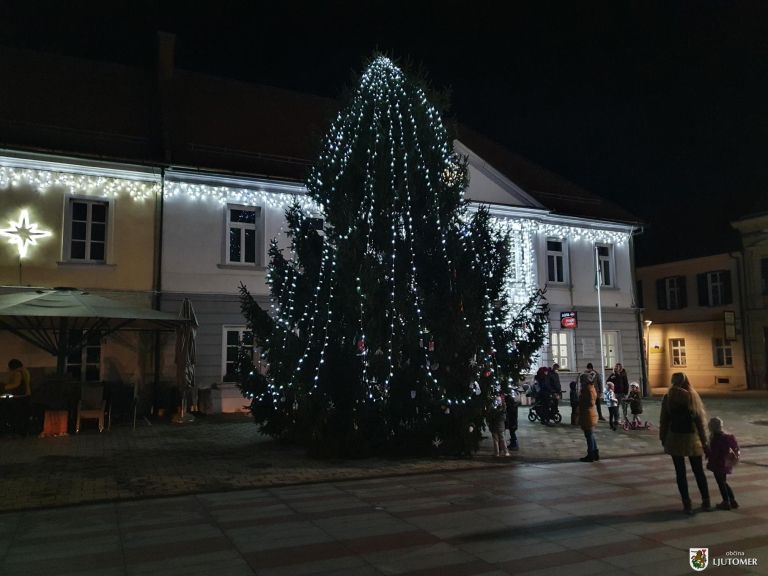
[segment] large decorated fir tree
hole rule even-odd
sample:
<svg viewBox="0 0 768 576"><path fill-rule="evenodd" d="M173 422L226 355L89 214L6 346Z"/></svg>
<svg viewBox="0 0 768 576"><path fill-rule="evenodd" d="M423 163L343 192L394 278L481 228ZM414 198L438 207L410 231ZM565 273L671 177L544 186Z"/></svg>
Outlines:
<svg viewBox="0 0 768 576"><path fill-rule="evenodd" d="M296 204L286 212L291 251L286 254L271 242L269 275L272 309L269 313L259 307L242 286L242 309L269 364L265 374L243 369L243 393L252 398L252 413L264 432L301 442L314 454L337 455L435 452L469 455L477 448L488 405L510 379L516 380L529 366L545 335L546 311L539 292L516 315L511 314L505 291L510 252L507 236L496 230L486 209L471 210L462 195L469 182L466 161L454 154L451 137L420 84L409 78L386 57L375 57L363 74L358 86L329 129L306 186L323 219L322 226Z"/></svg>

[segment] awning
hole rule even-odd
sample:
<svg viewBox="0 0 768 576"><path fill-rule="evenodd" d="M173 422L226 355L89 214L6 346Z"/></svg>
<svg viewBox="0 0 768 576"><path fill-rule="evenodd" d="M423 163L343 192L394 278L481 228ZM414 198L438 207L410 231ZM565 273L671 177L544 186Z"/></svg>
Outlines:
<svg viewBox="0 0 768 576"><path fill-rule="evenodd" d="M64 361L67 355L82 348L87 341L89 333L97 332L103 336L119 330L151 330L172 331L189 321L172 314L138 307L80 290L69 288L57 288L49 290L33 290L4 294L0 294L0 329L8 330L58 358L59 370L63 371ZM71 331L77 331L83 336L74 340L70 338Z"/></svg>

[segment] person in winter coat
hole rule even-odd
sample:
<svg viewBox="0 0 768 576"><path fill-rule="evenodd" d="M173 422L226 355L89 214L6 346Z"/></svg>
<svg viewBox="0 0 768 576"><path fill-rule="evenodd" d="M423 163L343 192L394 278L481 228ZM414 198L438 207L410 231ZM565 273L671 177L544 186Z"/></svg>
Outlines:
<svg viewBox="0 0 768 576"><path fill-rule="evenodd" d="M511 384L508 392L505 396L506 408L506 426L509 431L510 439L506 449L514 451L520 450L516 433L518 427L518 408L520 395L520 391L515 384Z"/></svg>
<svg viewBox="0 0 768 576"><path fill-rule="evenodd" d="M685 458L688 458L702 498L702 510L712 511L706 476L704 472L702 457L709 449L703 423L706 417L705 409L702 400L683 372L673 373L669 390L662 400L660 419L659 436L665 452L671 456L674 464L678 489L682 500L685 513L692 514L691 500L689 494L686 473Z"/></svg>
<svg viewBox="0 0 768 576"><path fill-rule="evenodd" d="M506 447L505 438L506 402L505 398L503 394L498 394L493 396L488 407L486 417L487 424L493 440L494 452L494 456L509 456L510 454Z"/></svg>
<svg viewBox="0 0 768 576"><path fill-rule="evenodd" d="M596 403L596 410L600 421L606 420L603 416L601 406L603 403L604 394L602 377L599 372L595 371L591 362L586 365L586 372L593 384L597 395L595 405Z"/></svg>
<svg viewBox="0 0 768 576"><path fill-rule="evenodd" d="M598 417L596 407L597 394L593 383L587 374L585 373L580 375L580 381L579 404L578 414L579 424L584 433L587 445L587 455L579 460L583 462L591 462L599 460L599 453L593 430L598 421Z"/></svg>
<svg viewBox="0 0 768 576"><path fill-rule="evenodd" d="M729 485L726 481L726 476L732 472L733 463L733 457L738 458L739 452L739 446L734 436L723 431L723 421L719 418L712 418L708 424L710 435L710 452L708 458L707 468L712 471L723 499L716 507L723 510L737 509L739 506Z"/></svg>
<svg viewBox="0 0 768 576"><path fill-rule="evenodd" d="M578 383L575 381L571 381L569 385L569 398L571 409L571 425L575 427L578 423L579 393L578 388Z"/></svg>
<svg viewBox="0 0 768 576"><path fill-rule="evenodd" d="M642 421L639 415L643 413L642 397L641 399L640 388L638 383L633 382L630 386L630 391L626 398L633 416L633 422L639 426L642 426Z"/></svg>
<svg viewBox="0 0 768 576"><path fill-rule="evenodd" d="M609 423L611 430L616 431L618 426L618 422L619 408L618 409L619 401L614 390L614 384L609 380L606 385L606 390L604 396L606 405L609 411Z"/></svg>

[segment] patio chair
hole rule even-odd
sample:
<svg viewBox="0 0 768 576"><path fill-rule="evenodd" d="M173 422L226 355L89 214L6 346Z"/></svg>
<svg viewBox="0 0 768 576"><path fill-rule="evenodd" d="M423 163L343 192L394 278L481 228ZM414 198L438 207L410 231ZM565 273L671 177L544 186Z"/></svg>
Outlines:
<svg viewBox="0 0 768 576"><path fill-rule="evenodd" d="M106 401L104 398L104 386L101 383L97 384L83 384L81 387L81 395L78 404L76 423L76 433L80 432L81 420L90 419L98 420L98 426L99 432L103 432L106 407Z"/></svg>

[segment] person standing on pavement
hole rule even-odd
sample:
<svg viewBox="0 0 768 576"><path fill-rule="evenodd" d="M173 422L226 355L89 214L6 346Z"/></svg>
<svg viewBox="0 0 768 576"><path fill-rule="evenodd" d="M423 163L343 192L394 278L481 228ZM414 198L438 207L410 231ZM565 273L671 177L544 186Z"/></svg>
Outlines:
<svg viewBox="0 0 768 576"><path fill-rule="evenodd" d="M571 407L571 425L575 427L578 423L579 394L578 388L578 384L575 380L569 383L569 399Z"/></svg>
<svg viewBox="0 0 768 576"><path fill-rule="evenodd" d="M606 385L605 397L605 401L609 411L609 423L611 430L616 431L618 426L618 416L619 412L618 403L618 399L614 391L614 385L612 382L608 381Z"/></svg>
<svg viewBox="0 0 768 576"><path fill-rule="evenodd" d="M671 456L674 464L677 484L685 514L693 514L686 475L685 457L688 458L702 498L702 511L712 511L706 476L704 472L702 456L710 452L704 428L704 422L706 415L704 404L684 373L679 372L672 375L670 388L661 403L659 436L665 452Z"/></svg>
<svg viewBox="0 0 768 576"><path fill-rule="evenodd" d="M579 424L584 433L587 445L587 455L579 460L585 462L599 461L599 453L594 434L594 427L596 426L598 419L596 408L596 402L597 394L593 382L587 373L582 373L580 377L579 408L578 411Z"/></svg>
<svg viewBox="0 0 768 576"><path fill-rule="evenodd" d="M554 363L549 372L549 379L551 392L550 415L554 415L558 410L559 400L562 399L562 388L558 372L560 368L559 363Z"/></svg>
<svg viewBox="0 0 768 576"><path fill-rule="evenodd" d="M586 365L586 372L593 384L597 395L595 403L597 413L599 421L606 421L602 414L601 405L603 402L603 388L602 375L593 369L593 365L591 362Z"/></svg>
<svg viewBox="0 0 768 576"><path fill-rule="evenodd" d="M710 453L708 457L707 469L712 471L721 494L723 501L715 506L719 509L724 510L738 509L739 505L730 486L726 481L727 477L732 471L734 463L738 461L740 450L734 435L723 432L723 421L719 418L711 418L708 424L710 435Z"/></svg>
<svg viewBox="0 0 768 576"><path fill-rule="evenodd" d="M506 449L514 451L520 450L516 433L518 427L518 422L519 390L514 382L511 381L509 390L506 396L506 425L510 435L510 439Z"/></svg>
<svg viewBox="0 0 768 576"><path fill-rule="evenodd" d="M621 363L616 363L612 373L607 379L607 382L612 382L614 386L614 391L618 400L619 404L622 408L622 413L625 420L627 419L627 404L625 400L629 392L629 384L627 374Z"/></svg>
<svg viewBox="0 0 768 576"><path fill-rule="evenodd" d="M494 395L491 399L487 410L486 421L493 440L494 452L494 456L510 456L506 446L505 437L506 403L504 395L500 393Z"/></svg>
<svg viewBox="0 0 768 576"><path fill-rule="evenodd" d="M549 421L551 417L551 398L552 394L551 381L548 373L549 369L546 367L540 367L534 379L534 388L538 390L536 397L536 410L543 425L550 425Z"/></svg>

